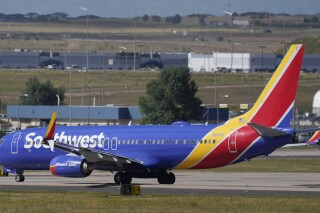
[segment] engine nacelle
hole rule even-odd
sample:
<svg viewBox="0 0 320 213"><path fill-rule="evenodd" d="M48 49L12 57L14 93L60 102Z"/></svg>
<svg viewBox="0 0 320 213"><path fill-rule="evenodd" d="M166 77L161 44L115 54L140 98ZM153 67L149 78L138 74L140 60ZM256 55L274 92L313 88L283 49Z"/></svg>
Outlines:
<svg viewBox="0 0 320 213"><path fill-rule="evenodd" d="M65 177L74 177L72 178L78 177L80 178L89 176L93 170L87 162L86 159L82 158L78 156L72 156L65 155L61 156L58 156L52 159L50 163L50 170L53 175Z"/></svg>

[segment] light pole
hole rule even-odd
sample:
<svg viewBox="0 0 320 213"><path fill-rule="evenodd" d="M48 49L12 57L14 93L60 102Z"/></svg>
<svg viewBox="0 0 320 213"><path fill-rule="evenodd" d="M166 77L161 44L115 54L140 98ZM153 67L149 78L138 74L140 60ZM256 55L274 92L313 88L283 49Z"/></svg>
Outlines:
<svg viewBox="0 0 320 213"><path fill-rule="evenodd" d="M136 21L137 17L136 16L136 12L137 8L135 6L135 10L134 25L134 59L133 63L134 61L134 66L133 71L135 71L136 67ZM126 87L127 89L127 86Z"/></svg>
<svg viewBox="0 0 320 213"><path fill-rule="evenodd" d="M249 110L252 106L252 85L253 87L252 82L253 73L254 69L252 67L252 69L250 68L249 70L250 74L250 78L249 76L250 82L249 97L250 97L249 100L249 104L250 102L249 106ZM252 58L251 57L250 62L252 65L252 61L256 60L254 59L256 58Z"/></svg>
<svg viewBox="0 0 320 213"><path fill-rule="evenodd" d="M57 106L60 106L60 97L57 93L56 95L57 99Z"/></svg>
<svg viewBox="0 0 320 213"><path fill-rule="evenodd" d="M88 16L88 8L83 7L79 7L81 10L86 11L87 21L86 19L87 27L87 43L86 60L86 71L88 71L89 57L89 32L88 19L89 21ZM81 73L82 85L82 97L81 101L82 103L82 107L84 104L84 84L83 69Z"/></svg>
<svg viewBox="0 0 320 213"><path fill-rule="evenodd" d="M19 105L20 97L28 97L29 95L25 93L23 94L22 94L18 92L17 99L17 114L18 126L18 130L22 129L21 128L20 119Z"/></svg>
<svg viewBox="0 0 320 213"><path fill-rule="evenodd" d="M100 55L102 56L102 71L100 73L100 86L99 93L100 91L99 100L99 104L100 106L103 105L103 101L102 96L103 98L102 91L104 94L104 77L105 61L105 56L104 54Z"/></svg>
<svg viewBox="0 0 320 213"><path fill-rule="evenodd" d="M215 101L217 112L218 115L218 108L217 93L217 74L218 70L217 70L214 72L215 76L215 89L214 93L215 97ZM216 57L217 59L217 54ZM216 65L217 67L217 64Z"/></svg>
<svg viewBox="0 0 320 213"><path fill-rule="evenodd" d="M69 76L70 74L69 79L69 89L70 93L69 100L69 124L71 127L72 119L72 72L74 71L70 70L69 71Z"/></svg>
<svg viewBox="0 0 320 213"><path fill-rule="evenodd" d="M90 85L87 85L88 89L89 97L88 106L87 110L88 108L87 117L87 123L89 126L90 112L90 106L91 102L90 104L91 100L90 101L91 97L90 90Z"/></svg>
<svg viewBox="0 0 320 213"><path fill-rule="evenodd" d="M219 110L220 106L219 108L219 98L227 98L230 96L226 95L219 95L221 96L217 96L217 106L218 104L217 111L217 123L218 125L220 121L219 120L219 112L220 114Z"/></svg>
<svg viewBox="0 0 320 213"><path fill-rule="evenodd" d="M123 50L125 52L126 58L126 72L125 70L126 74L125 88L128 88L127 80L128 78L128 74L127 59L127 50L126 52L127 48L126 47L120 46L119 48Z"/></svg>
<svg viewBox="0 0 320 213"><path fill-rule="evenodd" d="M243 64L243 45L240 43L235 43L235 45L241 46L242 61L242 70L241 68L242 72L242 85L244 82L244 77Z"/></svg>
<svg viewBox="0 0 320 213"><path fill-rule="evenodd" d="M205 104L201 104L200 106L206 108L207 109L203 116L202 117L206 116L206 125L208 125L209 117L209 111L210 113L209 109L209 105L208 108Z"/></svg>
<svg viewBox="0 0 320 213"><path fill-rule="evenodd" d="M262 66L262 73L264 70L264 54L263 49L267 46L262 45L258 46L261 48L261 52Z"/></svg>
<svg viewBox="0 0 320 213"><path fill-rule="evenodd" d="M233 15L231 11L224 11L224 13L230 16L230 25L231 31L230 35L231 39L231 70L230 70L232 73L233 65Z"/></svg>

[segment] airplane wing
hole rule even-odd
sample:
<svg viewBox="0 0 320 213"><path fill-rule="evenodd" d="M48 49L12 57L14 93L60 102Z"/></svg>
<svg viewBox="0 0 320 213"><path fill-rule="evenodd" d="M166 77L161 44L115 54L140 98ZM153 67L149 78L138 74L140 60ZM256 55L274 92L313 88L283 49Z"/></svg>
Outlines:
<svg viewBox="0 0 320 213"><path fill-rule="evenodd" d="M137 160L128 158L124 156L116 155L108 152L102 151L97 150L89 148L76 147L71 145L57 142L55 142L54 145L55 148L75 154L83 157L87 159L88 162L95 163L99 163L108 162L120 164L129 164L133 162L140 164L141 164L141 162Z"/></svg>
<svg viewBox="0 0 320 213"><path fill-rule="evenodd" d="M56 123L56 117L57 113L55 111L52 116L47 130L46 135L42 143L49 146L53 152L55 147L56 148L64 151L72 153L76 155L84 157L89 163L101 164L102 165L111 166L117 168L122 168L125 166L123 165L138 164L139 166L143 166L141 161L140 161L123 156L103 151L92 149L90 148L76 147L72 145L58 142L54 141L53 139Z"/></svg>

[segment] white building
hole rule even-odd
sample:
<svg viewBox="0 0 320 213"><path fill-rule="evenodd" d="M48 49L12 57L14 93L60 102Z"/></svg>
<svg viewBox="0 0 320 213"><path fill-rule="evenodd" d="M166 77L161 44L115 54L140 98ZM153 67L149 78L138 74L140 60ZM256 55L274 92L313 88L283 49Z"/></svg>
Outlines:
<svg viewBox="0 0 320 213"><path fill-rule="evenodd" d="M315 115L320 116L320 89L315 95L313 101L313 109L312 113L317 114Z"/></svg>
<svg viewBox="0 0 320 213"><path fill-rule="evenodd" d="M247 27L249 26L249 21L247 20L233 20L233 25Z"/></svg>
<svg viewBox="0 0 320 213"><path fill-rule="evenodd" d="M192 72L202 72L207 71L205 72L224 71L241 71L243 70L245 72L250 70L250 54L248 53L224 53L214 52L211 54L201 54L189 53L188 56L188 66Z"/></svg>

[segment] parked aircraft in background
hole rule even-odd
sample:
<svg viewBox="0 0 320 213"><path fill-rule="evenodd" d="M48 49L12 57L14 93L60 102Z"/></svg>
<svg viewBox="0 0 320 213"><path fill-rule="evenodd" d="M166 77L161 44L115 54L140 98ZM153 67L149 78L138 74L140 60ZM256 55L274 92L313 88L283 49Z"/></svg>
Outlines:
<svg viewBox="0 0 320 213"><path fill-rule="evenodd" d="M35 128L16 131L1 138L0 147L0 164L4 166L6 172L15 173L17 182L24 181L23 170L44 170L49 169L53 175L68 177L87 177L94 169L116 172L114 179L115 183L131 184L132 178L157 178L160 184L174 184L175 176L170 170L177 169L205 169L225 166L237 163L263 155L268 155L278 148L290 143L294 140L297 130L290 128L290 124L303 55L304 47L299 45L292 45L288 52L252 108L244 114L217 125L189 125L185 123L170 125L124 126L56 126L56 113L54 113L49 124L48 128ZM315 142L319 140L319 134L313 138Z"/></svg>
<svg viewBox="0 0 320 213"><path fill-rule="evenodd" d="M307 143L307 144L312 145L319 145L320 141L320 131L316 131L312 136Z"/></svg>

